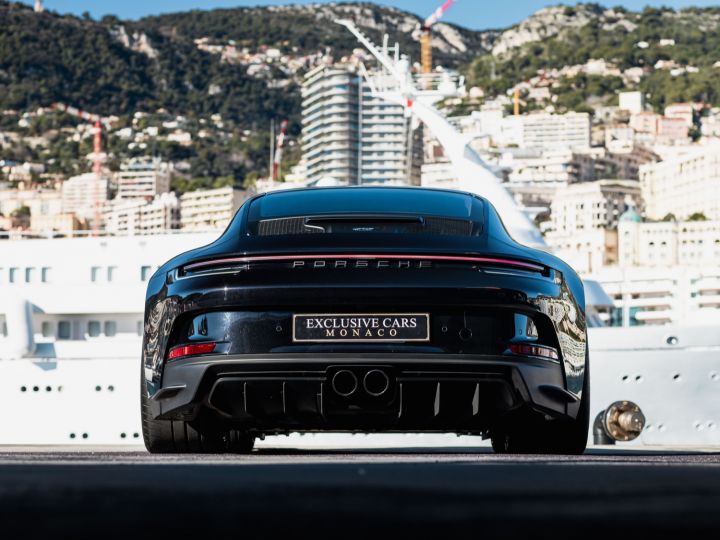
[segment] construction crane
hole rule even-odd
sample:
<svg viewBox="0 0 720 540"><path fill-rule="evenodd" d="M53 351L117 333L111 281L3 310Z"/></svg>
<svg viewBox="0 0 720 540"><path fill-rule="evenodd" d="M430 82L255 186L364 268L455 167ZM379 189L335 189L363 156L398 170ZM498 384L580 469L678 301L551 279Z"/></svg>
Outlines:
<svg viewBox="0 0 720 540"><path fill-rule="evenodd" d="M93 143L93 152L88 155L88 160L92 162L93 166L93 172L99 180L102 173L103 165L107 159L107 154L102 151L102 131L111 127L112 123L111 119L87 112L75 107L58 102L52 105L52 109L90 122L94 124ZM98 236L101 220L100 195L96 185L94 196L95 201L94 205L95 214L93 222L93 235Z"/></svg>
<svg viewBox="0 0 720 540"><path fill-rule="evenodd" d="M73 106L59 102L55 102L51 107L52 110L58 111L94 123L99 123L108 130L112 124L112 119L88 112Z"/></svg>
<svg viewBox="0 0 720 540"><path fill-rule="evenodd" d="M430 74L433 69L431 38L431 34L432 28L452 5L454 4L455 0L447 0L431 14L418 29L420 33L422 72L424 74Z"/></svg>
<svg viewBox="0 0 720 540"><path fill-rule="evenodd" d="M108 118L97 115L60 102L52 104L52 109L87 121L94 125L93 152L88 155L88 159L93 163L93 172L99 175L102 171L102 166L108 156L102 152L102 130L111 128L112 120Z"/></svg>

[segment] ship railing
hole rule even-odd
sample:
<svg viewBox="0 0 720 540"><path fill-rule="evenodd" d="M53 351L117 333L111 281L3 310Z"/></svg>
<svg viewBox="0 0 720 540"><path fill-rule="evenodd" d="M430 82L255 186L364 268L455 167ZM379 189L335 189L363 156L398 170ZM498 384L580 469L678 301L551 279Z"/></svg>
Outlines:
<svg viewBox="0 0 720 540"><path fill-rule="evenodd" d="M0 240L46 239L77 238L89 238L96 237L100 238L117 237L140 237L164 235L174 235L207 234L214 233L219 234L223 232L224 227L207 227L209 228L187 229L155 229L148 231L122 231L118 232L112 231L75 230L71 231L0 231Z"/></svg>

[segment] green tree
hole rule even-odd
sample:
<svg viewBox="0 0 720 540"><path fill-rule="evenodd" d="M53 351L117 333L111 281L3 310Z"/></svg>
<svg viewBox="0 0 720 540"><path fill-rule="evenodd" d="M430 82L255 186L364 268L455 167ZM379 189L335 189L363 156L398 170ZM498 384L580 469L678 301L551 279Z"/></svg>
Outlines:
<svg viewBox="0 0 720 540"><path fill-rule="evenodd" d="M31 215L31 211L29 207L24 205L12 211L10 215L15 218L26 217L30 217Z"/></svg>

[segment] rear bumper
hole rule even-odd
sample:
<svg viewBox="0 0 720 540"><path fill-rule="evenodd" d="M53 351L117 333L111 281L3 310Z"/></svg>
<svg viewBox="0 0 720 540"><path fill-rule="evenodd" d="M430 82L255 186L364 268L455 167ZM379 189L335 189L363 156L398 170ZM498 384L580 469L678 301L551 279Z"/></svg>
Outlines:
<svg viewBox="0 0 720 540"><path fill-rule="evenodd" d="M291 355L264 355L205 356L179 360L166 365L162 387L150 397L150 413L155 418L192 421L201 416L227 422L256 433L280 433L296 431L409 431L483 433L496 421L518 409L528 408L556 417L576 417L579 398L566 390L562 365L558 362L533 358L479 355L331 354L299 354ZM362 386L365 374L377 369L388 377L387 389L380 395L373 395ZM357 389L347 396L340 395L333 386L333 378L340 371L351 372L357 381Z"/></svg>

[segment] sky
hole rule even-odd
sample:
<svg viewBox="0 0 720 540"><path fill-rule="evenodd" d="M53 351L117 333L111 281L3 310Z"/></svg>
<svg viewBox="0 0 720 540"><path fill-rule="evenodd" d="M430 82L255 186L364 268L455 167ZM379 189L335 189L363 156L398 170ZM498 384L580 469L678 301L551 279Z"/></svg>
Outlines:
<svg viewBox="0 0 720 540"><path fill-rule="evenodd" d="M314 3L309 1L261 0L243 1L239 0L95 0L45 0L45 8L61 13L71 13L79 15L87 11L96 19L110 13L124 19L133 19L160 13L184 11L195 9L207 9L245 6L243 7ZM445 20L472 29L503 28L517 23L542 7L562 3L575 4L575 1L565 2L558 0L506 0L501 3L490 0L458 0L447 14ZM661 1L641 0L605 0L597 3L610 6L622 5L633 10L638 10L647 5L672 7L677 9L690 6L707 6L718 5L718 0L665 0ZM392 6L426 17L440 4L442 0L376 0L375 3ZM35 0L22 0L27 4L33 5ZM313 2L330 3L322 0L315 0Z"/></svg>

